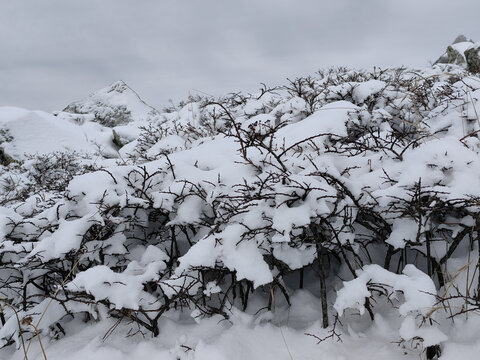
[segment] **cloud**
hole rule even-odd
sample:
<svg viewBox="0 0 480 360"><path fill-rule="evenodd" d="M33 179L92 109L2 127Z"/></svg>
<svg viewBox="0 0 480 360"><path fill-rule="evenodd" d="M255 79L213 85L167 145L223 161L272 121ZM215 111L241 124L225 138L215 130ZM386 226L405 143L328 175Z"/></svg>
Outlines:
<svg viewBox="0 0 480 360"><path fill-rule="evenodd" d="M363 67L397 65L425 66L442 52L446 45L461 33L480 41L478 17L480 6L477 0L449 1L445 0L403 1L373 0L369 1L341 0L333 2L313 0L265 0L259 1L185 0L181 1L129 0L75 1L59 0L2 2L0 7L0 104L54 110L118 79L126 81L150 103L160 108L171 98L176 101L186 97L193 88L216 94L237 90L254 91L259 83L280 84L286 78L310 73L320 68L336 65Z"/></svg>

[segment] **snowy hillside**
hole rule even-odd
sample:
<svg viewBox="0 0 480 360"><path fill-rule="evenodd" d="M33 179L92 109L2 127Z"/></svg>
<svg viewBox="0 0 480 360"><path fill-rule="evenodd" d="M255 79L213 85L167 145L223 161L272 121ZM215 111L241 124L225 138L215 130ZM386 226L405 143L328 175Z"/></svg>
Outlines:
<svg viewBox="0 0 480 360"><path fill-rule="evenodd" d="M222 98L196 97L160 112L150 107L123 82L117 82L53 114L7 107L0 109L0 293L1 300L0 358L56 359L70 358L163 359L416 359L441 355L441 359L473 358L479 347L480 272L478 268L480 249L480 78L468 67L448 57L427 69L377 69L366 71L336 68L288 81L281 87L262 87L257 94L229 94ZM462 51L475 50L478 57L478 44L470 44Z"/></svg>
<svg viewBox="0 0 480 360"><path fill-rule="evenodd" d="M91 94L86 99L69 104L63 111L58 111L52 114L9 107L0 107L0 139L4 150L12 159L23 160L26 155L43 154L65 151L83 153L92 155L97 154L103 157L118 157L118 149L127 143L137 139L141 133L140 128L159 120L161 115L153 108L149 106L131 89L121 80L107 87Z"/></svg>

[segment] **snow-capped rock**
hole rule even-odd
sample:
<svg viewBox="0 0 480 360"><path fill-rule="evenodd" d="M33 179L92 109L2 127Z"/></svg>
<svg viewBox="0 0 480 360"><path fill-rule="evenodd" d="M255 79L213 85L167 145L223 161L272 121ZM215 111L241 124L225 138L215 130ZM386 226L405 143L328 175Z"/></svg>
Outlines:
<svg viewBox="0 0 480 360"><path fill-rule="evenodd" d="M448 46L444 54L443 53L435 63L436 64L454 64L459 65L463 67L469 71L473 73L480 73L480 42L475 43L471 40L467 39L464 35L459 35L452 44Z"/></svg>

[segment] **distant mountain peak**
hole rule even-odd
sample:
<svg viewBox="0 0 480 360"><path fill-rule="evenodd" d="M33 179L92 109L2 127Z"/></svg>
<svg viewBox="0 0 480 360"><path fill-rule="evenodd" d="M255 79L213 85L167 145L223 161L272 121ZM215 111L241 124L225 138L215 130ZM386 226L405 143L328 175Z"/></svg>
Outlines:
<svg viewBox="0 0 480 360"><path fill-rule="evenodd" d="M158 111L149 105L139 97L139 95L122 80L119 80L91 94L87 97L81 100L70 103L63 111L76 114L89 114L93 115L95 121L101 123L102 125L111 127L135 121L143 121L148 120L159 115Z"/></svg>

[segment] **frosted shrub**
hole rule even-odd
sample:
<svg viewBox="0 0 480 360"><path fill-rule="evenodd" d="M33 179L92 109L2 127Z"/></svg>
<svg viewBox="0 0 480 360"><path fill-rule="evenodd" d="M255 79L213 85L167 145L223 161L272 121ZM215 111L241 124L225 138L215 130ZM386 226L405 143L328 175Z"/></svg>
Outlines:
<svg viewBox="0 0 480 360"><path fill-rule="evenodd" d="M356 308L375 317L374 298L403 293L404 301L399 310L405 318L400 335L404 338L422 336L433 343L443 337L415 323L415 316L431 317L439 288L445 289L456 269L450 259L457 253L478 247L478 203L480 196L479 123L473 112L480 94L480 80L455 65L437 65L422 72L403 69L376 69L372 72L333 69L290 81L284 88L262 88L259 95L232 94L221 99L199 98L158 116L142 129L138 138L120 150L123 161L78 162L74 154L39 159L2 169L3 195L0 225L0 293L9 307L4 307L0 337L5 345L19 340L19 333L33 335L31 327L18 325L13 308L21 319L30 315L43 331L86 313L92 320L106 315L132 321L140 331L158 335L158 319L170 309L196 310L197 317L219 314L227 319L233 306L249 310L249 299L255 294L271 310L274 293L289 301L291 291L302 287L319 288L324 328L329 325L337 310L340 316L346 308ZM473 290L467 296L469 309L478 309L478 280L472 278ZM9 173L17 177L18 195L9 178ZM331 302L335 286L339 289L337 302ZM29 167L23 176L15 166ZM40 316L49 303L48 316ZM412 301L422 291L421 301Z"/></svg>

